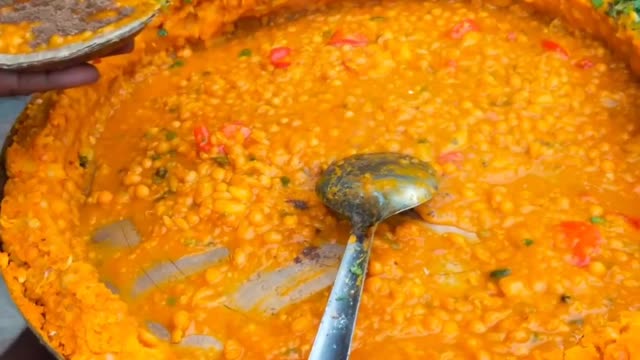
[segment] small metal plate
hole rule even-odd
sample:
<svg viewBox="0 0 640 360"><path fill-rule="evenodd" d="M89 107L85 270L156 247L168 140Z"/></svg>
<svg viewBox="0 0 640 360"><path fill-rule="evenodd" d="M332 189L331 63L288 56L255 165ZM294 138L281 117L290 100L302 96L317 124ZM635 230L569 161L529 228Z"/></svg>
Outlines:
<svg viewBox="0 0 640 360"><path fill-rule="evenodd" d="M60 48L25 54L0 54L0 69L9 70L17 70L30 72L41 71L47 71L59 69L82 63L92 59L106 55L120 47L143 30L148 23L155 17L158 11L155 10L139 20L136 20L127 25L110 32L99 35L87 41L72 44Z"/></svg>

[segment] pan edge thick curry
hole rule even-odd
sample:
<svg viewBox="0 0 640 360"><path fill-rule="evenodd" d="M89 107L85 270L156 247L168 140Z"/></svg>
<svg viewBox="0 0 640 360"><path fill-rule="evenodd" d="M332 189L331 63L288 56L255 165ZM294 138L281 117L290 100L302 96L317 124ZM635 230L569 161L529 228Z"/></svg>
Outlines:
<svg viewBox="0 0 640 360"><path fill-rule="evenodd" d="M630 359L640 356L640 251L640 143L635 106L640 90L634 74L640 72L637 6L634 1L508 1L252 2L182 0L169 5L139 37L133 55L102 60L98 65L104 77L97 85L36 96L16 123L4 151L6 175L0 221L2 240L0 267L14 301L34 331L60 359L302 359L308 356L348 232L348 224L324 207L313 191L320 173L331 161L357 153L388 151L404 153L433 163L442 180L438 195L414 212L397 215L377 228L351 357L355 359Z"/></svg>

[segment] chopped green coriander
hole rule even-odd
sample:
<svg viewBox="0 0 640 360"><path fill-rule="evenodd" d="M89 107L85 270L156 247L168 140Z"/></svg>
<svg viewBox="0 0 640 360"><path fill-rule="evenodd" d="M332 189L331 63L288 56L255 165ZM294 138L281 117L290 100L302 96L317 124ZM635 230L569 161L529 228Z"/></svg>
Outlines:
<svg viewBox="0 0 640 360"><path fill-rule="evenodd" d="M171 1L169 0L157 0L158 3L163 10L169 7L171 3Z"/></svg>
<svg viewBox="0 0 640 360"><path fill-rule="evenodd" d="M177 133L169 130L165 134L165 138L167 141L171 141L177 138Z"/></svg>
<svg viewBox="0 0 640 360"><path fill-rule="evenodd" d="M156 170L154 173L154 182L156 178L161 181L162 180L163 180L167 177L168 173L168 171L166 168L162 167L161 167L157 169Z"/></svg>
<svg viewBox="0 0 640 360"><path fill-rule="evenodd" d="M216 156L218 157L214 157L213 160L216 164L222 167L224 167L228 166L230 162L229 161L228 157L224 156Z"/></svg>
<svg viewBox="0 0 640 360"><path fill-rule="evenodd" d="M570 325L579 326L577 327L582 327L584 324L584 319L582 318L575 318L577 319L572 319L567 322Z"/></svg>
<svg viewBox="0 0 640 360"><path fill-rule="evenodd" d="M507 268L499 268L501 269L497 269L490 272L489 275L492 279L497 280L510 276L512 273L511 269Z"/></svg>
<svg viewBox="0 0 640 360"><path fill-rule="evenodd" d="M158 36L162 37L166 37L168 35L168 31L164 28L159 28L157 32Z"/></svg>
<svg viewBox="0 0 640 360"><path fill-rule="evenodd" d="M527 247L529 247L533 245L535 243L534 240L530 239L531 238L527 238L523 240L523 244Z"/></svg>
<svg viewBox="0 0 640 360"><path fill-rule="evenodd" d="M301 353L299 348L290 348L286 350L284 354L287 355L293 355Z"/></svg>
<svg viewBox="0 0 640 360"><path fill-rule="evenodd" d="M242 49L238 54L238 57L242 58L243 57L249 57L253 54L252 53L251 49L245 48L246 49Z"/></svg>
<svg viewBox="0 0 640 360"><path fill-rule="evenodd" d="M605 218L599 216L595 216L590 218L590 222L593 224L604 224L606 222Z"/></svg>
<svg viewBox="0 0 640 360"><path fill-rule="evenodd" d="M608 15L612 17L617 18L623 15L629 15L635 12L640 12L640 2L637 0L613 0L609 5L607 12ZM605 1L600 1L603 3Z"/></svg>
<svg viewBox="0 0 640 360"><path fill-rule="evenodd" d="M85 169L88 167L89 162L89 158L85 155L79 154L78 157L79 166Z"/></svg>
<svg viewBox="0 0 640 360"><path fill-rule="evenodd" d="M280 181L283 187L288 187L291 181L289 177L285 176L281 176L283 177L280 177Z"/></svg>
<svg viewBox="0 0 640 360"><path fill-rule="evenodd" d="M166 300L166 305L172 307L176 305L178 300L177 298L173 296L169 296Z"/></svg>
<svg viewBox="0 0 640 360"><path fill-rule="evenodd" d="M192 247L196 245L197 244L197 240L194 238L188 238L184 240L183 241L183 245L187 246L188 247Z"/></svg>
<svg viewBox="0 0 640 360"><path fill-rule="evenodd" d="M356 275L363 275L363 271L359 264L354 264L350 269L351 273L352 273Z"/></svg>
<svg viewBox="0 0 640 360"><path fill-rule="evenodd" d="M592 3L595 8L601 8L604 4L604 0L592 0Z"/></svg>
<svg viewBox="0 0 640 360"><path fill-rule="evenodd" d="M183 60L177 59L170 65L170 68L176 68L183 67L185 64Z"/></svg>

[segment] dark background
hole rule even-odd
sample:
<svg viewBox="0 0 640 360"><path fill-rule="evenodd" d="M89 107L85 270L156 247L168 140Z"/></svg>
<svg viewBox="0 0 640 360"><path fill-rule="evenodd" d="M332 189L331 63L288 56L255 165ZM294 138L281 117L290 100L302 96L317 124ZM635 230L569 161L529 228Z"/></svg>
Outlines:
<svg viewBox="0 0 640 360"><path fill-rule="evenodd" d="M7 350L6 352L0 355L0 360L56 360L39 341L33 333L29 329L25 329L15 341Z"/></svg>

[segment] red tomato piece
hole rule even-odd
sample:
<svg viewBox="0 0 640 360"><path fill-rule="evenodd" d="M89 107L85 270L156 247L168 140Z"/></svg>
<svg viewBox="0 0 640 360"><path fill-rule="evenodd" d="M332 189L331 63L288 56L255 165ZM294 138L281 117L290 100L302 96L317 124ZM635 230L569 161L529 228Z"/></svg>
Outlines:
<svg viewBox="0 0 640 360"><path fill-rule="evenodd" d="M597 202L596 198L591 195L587 193L579 195L580 200L584 202L592 203L596 203Z"/></svg>
<svg viewBox="0 0 640 360"><path fill-rule="evenodd" d="M457 61L453 59L449 59L445 58L440 61L434 64L439 67L439 69L446 71L456 71L459 65Z"/></svg>
<svg viewBox="0 0 640 360"><path fill-rule="evenodd" d="M561 229L567 246L572 249L572 257L571 262L575 265L581 267L588 265L591 260L591 256L595 255L598 252L603 241L599 228L595 225L586 222L576 221L567 221L560 224Z"/></svg>
<svg viewBox="0 0 640 360"><path fill-rule="evenodd" d="M640 230L640 217L631 216L624 214L619 213L615 215L617 215L621 217L632 227L636 230Z"/></svg>
<svg viewBox="0 0 640 360"><path fill-rule="evenodd" d="M585 58L576 62L575 66L581 69L587 70L593 68L595 65L592 61L586 58Z"/></svg>
<svg viewBox="0 0 640 360"><path fill-rule="evenodd" d="M273 66L277 68L288 68L291 64L290 57L292 50L287 47L275 47L270 52L270 61Z"/></svg>
<svg viewBox="0 0 640 360"><path fill-rule="evenodd" d="M368 45L369 41L365 35L356 33L356 34L347 35L342 31L338 29L332 36L329 40L328 44L334 46L338 47L348 45L352 47L362 47Z"/></svg>
<svg viewBox="0 0 640 360"><path fill-rule="evenodd" d="M556 54L560 57L564 59L568 59L569 58L569 54L561 45L551 40L545 39L541 41L541 45L546 52L551 52Z"/></svg>
<svg viewBox="0 0 640 360"><path fill-rule="evenodd" d="M252 132L250 128L239 123L228 123L223 126L222 129L224 136L230 139L234 138L239 131L242 135L244 140L245 139L247 138L251 135L251 131Z"/></svg>
<svg viewBox="0 0 640 360"><path fill-rule="evenodd" d="M210 141L210 135L208 130L206 126L201 125L194 128L194 136L196 145L198 152L210 152L212 148L212 145Z"/></svg>
<svg viewBox="0 0 640 360"><path fill-rule="evenodd" d="M458 151L453 151L445 153L444 153L439 156L437 160L439 164L453 163L457 165L457 164L461 163L464 159L464 154Z"/></svg>
<svg viewBox="0 0 640 360"><path fill-rule="evenodd" d="M480 29L478 25L474 20L470 19L466 19L453 26L450 32L450 37L454 39L461 39L467 34L471 32L478 31Z"/></svg>
<svg viewBox="0 0 640 360"><path fill-rule="evenodd" d="M591 260L590 255L590 254L586 248L578 247L579 248L574 248L572 254L571 263L575 266L580 267L584 267L589 265Z"/></svg>

